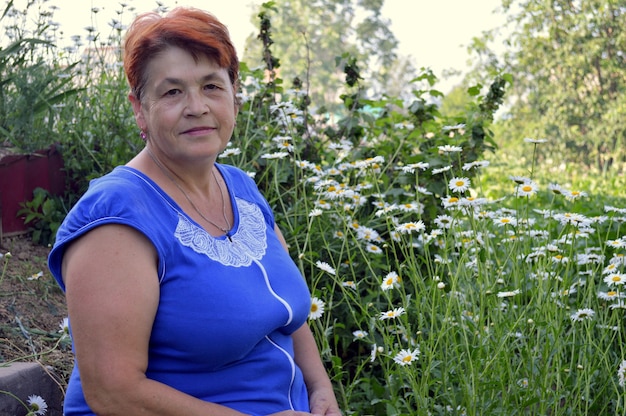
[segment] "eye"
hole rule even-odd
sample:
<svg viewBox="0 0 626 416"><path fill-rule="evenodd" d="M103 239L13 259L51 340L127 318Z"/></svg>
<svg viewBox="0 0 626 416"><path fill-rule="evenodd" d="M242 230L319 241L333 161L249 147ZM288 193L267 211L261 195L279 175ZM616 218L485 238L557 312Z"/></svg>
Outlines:
<svg viewBox="0 0 626 416"><path fill-rule="evenodd" d="M218 85L214 84L206 84L204 87L205 90L217 90L221 88Z"/></svg>
<svg viewBox="0 0 626 416"><path fill-rule="evenodd" d="M164 95L165 96L174 96L180 93L181 91L178 89L171 89L167 91L166 91Z"/></svg>

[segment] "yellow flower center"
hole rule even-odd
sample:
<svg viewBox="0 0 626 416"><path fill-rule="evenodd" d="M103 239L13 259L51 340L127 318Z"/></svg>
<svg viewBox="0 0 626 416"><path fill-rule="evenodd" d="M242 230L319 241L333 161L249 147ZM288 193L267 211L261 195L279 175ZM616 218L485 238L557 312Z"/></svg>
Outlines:
<svg viewBox="0 0 626 416"><path fill-rule="evenodd" d="M448 202L451 203L455 203L459 201L460 200L456 197L451 197Z"/></svg>
<svg viewBox="0 0 626 416"><path fill-rule="evenodd" d="M527 185L526 185L522 187L522 190L525 192L531 192L533 188L531 186Z"/></svg>
<svg viewBox="0 0 626 416"><path fill-rule="evenodd" d="M317 312L318 308L318 305L314 303L311 306L311 312Z"/></svg>
<svg viewBox="0 0 626 416"><path fill-rule="evenodd" d="M464 181L459 181L461 180L457 181L456 181L455 185L458 187L462 187L465 184Z"/></svg>
<svg viewBox="0 0 626 416"><path fill-rule="evenodd" d="M408 355L404 357L403 356L402 361L406 363L410 363L412 361L413 357L410 355Z"/></svg>

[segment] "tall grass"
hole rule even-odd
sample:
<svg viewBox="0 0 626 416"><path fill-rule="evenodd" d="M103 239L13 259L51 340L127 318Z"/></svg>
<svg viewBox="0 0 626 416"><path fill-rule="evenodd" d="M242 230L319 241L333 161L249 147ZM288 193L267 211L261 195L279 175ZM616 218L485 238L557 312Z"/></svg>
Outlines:
<svg viewBox="0 0 626 416"><path fill-rule="evenodd" d="M455 145L435 145L444 167L432 167L428 153L405 153L402 139L418 127L400 123L385 136L374 126L384 124L381 117L356 144L344 139L332 140L320 128L298 136L303 119L295 104L299 96L288 91L281 94L265 137L254 136L255 155L245 160L251 141L239 136L223 158L248 169L253 174L270 176L265 192L277 211L279 222L288 235L292 253L309 283L314 299L311 323L347 414L425 415L430 414L518 414L569 415L626 414L624 399L625 353L623 346L625 236L626 207L601 203L610 197L585 188L572 188L572 178L547 172L530 156L526 167L514 166L508 175L505 166L484 160L462 163L464 147ZM440 122L429 139L445 138L452 143L465 143L469 133L464 125L447 126ZM315 164L301 154L304 139L321 144ZM525 144L529 156L542 140L528 140ZM438 214L429 220L424 215L434 200ZM435 176L448 187L437 194ZM575 177L579 184L594 182L589 177ZM288 178L292 187L281 185L280 178ZM243 110L241 120L256 116ZM245 98L249 102L257 99L254 92ZM422 139L416 138L412 146L417 147ZM498 153L489 156L498 162Z"/></svg>

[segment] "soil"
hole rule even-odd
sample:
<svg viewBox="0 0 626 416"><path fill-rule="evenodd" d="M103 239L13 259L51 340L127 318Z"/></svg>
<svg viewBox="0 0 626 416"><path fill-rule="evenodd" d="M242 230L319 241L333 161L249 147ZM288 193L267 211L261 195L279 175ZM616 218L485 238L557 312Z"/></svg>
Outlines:
<svg viewBox="0 0 626 416"><path fill-rule="evenodd" d="M35 244L29 234L10 237L4 236L0 242L0 307L0 364L13 361L38 362L47 367L59 377L64 391L73 363L73 359L68 338L63 336L61 323L67 315L64 295L47 268L47 257L51 248Z"/></svg>

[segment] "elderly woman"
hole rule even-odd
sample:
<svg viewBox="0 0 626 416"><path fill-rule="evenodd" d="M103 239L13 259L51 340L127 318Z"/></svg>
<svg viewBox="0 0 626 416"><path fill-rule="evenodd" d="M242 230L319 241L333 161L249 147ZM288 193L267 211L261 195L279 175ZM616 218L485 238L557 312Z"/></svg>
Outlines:
<svg viewBox="0 0 626 416"><path fill-rule="evenodd" d="M89 189L66 217L49 258L50 269L66 293L76 364L67 388L65 415L270 415L340 415L333 390L306 322L311 300L304 280L288 254L283 237L276 226L271 209L251 179L239 169L216 163L217 155L224 150L232 134L238 110L237 102L238 60L226 28L209 13L189 8L176 8L164 17L151 13L140 15L129 29L125 43L124 66L131 89L129 97L145 147L131 162L92 182Z"/></svg>

